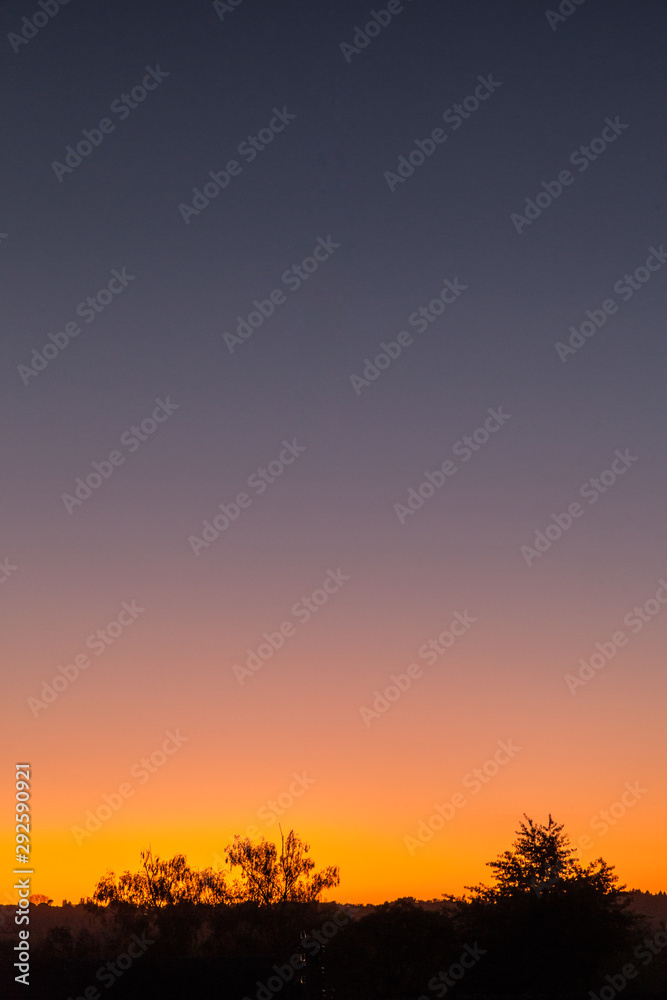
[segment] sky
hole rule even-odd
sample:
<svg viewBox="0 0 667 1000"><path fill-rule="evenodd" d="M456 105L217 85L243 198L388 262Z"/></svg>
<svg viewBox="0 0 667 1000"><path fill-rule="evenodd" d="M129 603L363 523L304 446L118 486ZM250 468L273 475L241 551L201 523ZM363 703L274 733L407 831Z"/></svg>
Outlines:
<svg viewBox="0 0 667 1000"><path fill-rule="evenodd" d="M353 903L439 896L490 878L485 863L510 847L523 815L562 822L584 864L602 855L631 889L665 890L664 647L667 630L667 568L664 370L665 245L664 6L658 2L471 2L208 3L7 1L0 6L3 120L0 267L3 271L1 561L3 832L0 898L11 902L15 763L30 763L32 890L59 901L90 896L104 871L134 869L145 846L166 857L181 851L198 867L218 864L235 833L274 840L292 828L309 843L317 866L340 864L341 880L328 897Z"/></svg>

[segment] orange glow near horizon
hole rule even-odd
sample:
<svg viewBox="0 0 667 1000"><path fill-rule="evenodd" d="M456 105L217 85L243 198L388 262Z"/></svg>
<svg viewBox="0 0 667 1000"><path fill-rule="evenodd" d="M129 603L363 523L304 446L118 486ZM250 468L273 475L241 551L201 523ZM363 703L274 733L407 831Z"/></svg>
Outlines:
<svg viewBox="0 0 667 1000"><path fill-rule="evenodd" d="M32 753L33 793L33 892L45 893L57 903L91 895L97 880L110 868L117 873L138 868L140 850L150 845L162 858L185 852L190 863L199 868L214 866L235 833L279 842L279 822L285 833L292 828L310 844L315 866L340 865L341 885L327 896L342 902L377 903L403 896L427 899L464 892L464 886L492 880L486 863L511 846L524 812L543 823L550 812L562 824L583 863L602 855L628 887L656 892L667 887L667 868L658 831L665 822L665 804L653 791L661 781L660 764L638 747L635 759L616 755L612 744L604 748L611 766L604 780L598 773L593 749L589 761L580 757L581 740L562 745L557 763L547 721L512 718L494 741L474 738L461 723L448 760L415 767L419 755L432 760L437 730L422 726L415 732L410 758L391 752L392 743L413 708L406 699L401 720L400 704L368 730L354 722L348 730L345 755L339 750L333 761L322 745L314 749L306 768L288 738L277 743L274 758L265 760L265 746L248 755L241 774L230 764L210 768L211 743L203 738L198 748L194 723L179 728L190 739L151 773L139 762L164 741L164 735L119 734L107 759L79 758L67 784L57 782L62 756L72 751L64 738L56 752ZM475 779L474 770L493 758L499 743L520 748L485 783ZM88 810L106 815L108 801L119 807L89 836L76 843L71 827L83 829ZM628 807L614 806L636 784L641 796ZM425 697L420 707L422 723L438 713ZM14 899L11 876L0 890L4 903ZM294 774L305 779L307 787L298 797L288 791L296 790ZM280 816L272 815L271 799L285 807ZM6 857L10 854L12 837L0 844ZM126 799L118 791L124 783L134 790ZM363 768L358 764L363 746L368 750ZM441 824L436 803L449 818ZM591 730L591 747L596 745L596 733Z"/></svg>
<svg viewBox="0 0 667 1000"><path fill-rule="evenodd" d="M498 561L506 586L499 590L496 575L472 579L468 553L451 543L452 574L443 581L439 559L423 550L418 602L398 562L381 566L382 585L364 576L363 559L340 559L349 581L242 685L232 669L286 618L294 601L321 581L332 558L315 571L305 549L285 564L280 594L264 589L252 564L223 590L212 580L220 561L187 562L177 590L167 576L149 586L106 581L115 594L100 614L99 597L87 592L84 580L63 585L62 607L32 630L18 584L6 593L8 612L25 625L4 650L19 665L7 681L7 705L22 716L20 744L1 735L9 759L27 758L32 770L33 891L76 901L89 895L105 870L133 870L148 843L162 856L183 852L196 867L210 866L234 835L254 826L268 839L278 839L278 821L310 843L316 866L340 865L342 882L332 896L344 901L377 902L401 896L432 898L490 879L485 863L511 847L524 812L541 823L552 813L575 845L588 833L594 843L578 853L584 863L602 855L628 886L654 891L667 888L667 873L661 835L667 818L661 748L667 680L662 667L666 618L653 621L573 695L564 680L640 599L650 594L663 572L658 553L649 572L632 567L612 597L602 583L588 611L563 624L572 583L560 549L546 570L521 566L515 551ZM85 646L87 635L112 618L122 600L137 599L145 612L53 701L34 715L27 701ZM456 611L477 620L431 665L418 651L451 624ZM71 833L125 784L132 792L79 847ZM417 838L421 823L458 795L465 799L429 841L409 852L405 837ZM421 670L401 694L370 718L359 711L371 707L397 674L404 678L411 662ZM590 826L598 813L611 809L636 782L644 790L602 834ZM504 742L520 749L496 763L475 792L473 772L492 759ZM172 754L160 750L169 733L181 734L183 742ZM292 796L293 775L305 775L306 788ZM270 818L271 800L283 802L281 815ZM12 892L12 878L4 872L0 892ZM11 834L3 842L4 857L11 857ZM157 760L148 771L141 760Z"/></svg>
<svg viewBox="0 0 667 1000"><path fill-rule="evenodd" d="M415 859L410 859L402 843L393 838L369 833L367 848L360 848L351 836L359 837L359 831L349 831L347 836L322 833L310 837L311 853L317 868L338 863L341 869L340 886L323 897L346 903L380 903L405 896L421 899L439 898L446 893L460 894L465 891L464 886L491 882L491 873L484 863L511 846L513 832L503 842L501 834L512 827L511 822L494 838L487 829L481 834L462 825L456 836L450 836L446 843L436 834L432 842ZM143 836L140 829L122 829L106 835L100 831L87 847L79 850L68 833L56 832L35 838L35 855L39 854L31 884L31 892L47 894L58 905L65 899L75 903L91 895L98 879L110 869L117 873L137 870L140 862L139 851L150 844L154 852L164 858L183 852L196 868L217 867L215 858L224 854L224 846L232 840L231 834L216 839L201 831L198 836L191 831L174 829L160 835ZM592 852L578 852L579 859L585 863L600 855L615 866L616 873L627 888L653 892L665 891L667 873L664 868L657 873L649 858L652 851L660 849L659 838L643 838L637 850L637 841L615 840L610 833L607 842ZM0 891L0 903L12 903L17 901L12 879L8 879ZM11 839L6 837L2 848L6 855L11 848ZM279 842L279 834L267 838Z"/></svg>
<svg viewBox="0 0 667 1000"><path fill-rule="evenodd" d="M6 38L3 70L12 98L3 133L4 199L0 212L3 293L0 584L2 695L0 702L0 840L0 902L16 902L14 764L30 763L30 893L75 903L91 896L105 872L136 872L148 846L164 860L181 853L195 869L213 867L237 834L279 843L279 824L308 844L315 871L338 865L341 884L324 895L351 904L456 896L494 879L488 864L513 847L522 819L561 824L583 866L602 858L630 890L667 891L667 520L664 118L656 92L664 75L664 3L434 3L192 3L28 1L0 4ZM480 989L517 960L517 991L539 992L548 975L611 974L600 954L561 963L570 928L557 952L524 963L526 941L510 943L459 988ZM222 936L181 955L220 957L220 975L245 976L242 936L230 947ZM167 931L135 982L159 966L170 940ZM259 970L272 941L257 932ZM404 990L426 988L413 969ZM201 976L219 974L206 957Z"/></svg>

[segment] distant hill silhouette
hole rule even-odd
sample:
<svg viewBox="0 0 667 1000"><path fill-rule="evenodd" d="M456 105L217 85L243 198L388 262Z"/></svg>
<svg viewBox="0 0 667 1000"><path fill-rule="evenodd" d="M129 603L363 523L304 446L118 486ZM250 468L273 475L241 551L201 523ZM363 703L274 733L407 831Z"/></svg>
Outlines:
<svg viewBox="0 0 667 1000"><path fill-rule="evenodd" d="M30 913L31 995L39 1000L75 1000L89 988L113 986L113 999L168 1000L193 996L238 1000L435 1000L455 989L454 1000L516 1000L520 998L605 999L627 987L624 997L663 998L667 974L667 894L625 890L604 860L581 866L559 823L535 824L527 816L512 847L490 863L496 883L471 887L467 895L424 900L407 897L381 904L343 904L319 901L323 887L338 884L338 868L315 871L306 846L291 830L279 853L275 845L236 840L228 853L230 867L241 868L241 878L230 886L223 871L192 869L183 854L165 860L144 851L139 871L102 877L92 898L75 905L32 905ZM0 907L0 955L10 969L17 937L13 905ZM20 984L10 983L9 997L24 996ZM622 971L632 965L636 974L630 982Z"/></svg>

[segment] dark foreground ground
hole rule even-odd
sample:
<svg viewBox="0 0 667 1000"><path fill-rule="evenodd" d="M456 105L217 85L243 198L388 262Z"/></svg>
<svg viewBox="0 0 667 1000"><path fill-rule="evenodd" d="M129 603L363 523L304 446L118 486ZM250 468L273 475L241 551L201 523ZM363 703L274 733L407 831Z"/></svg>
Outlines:
<svg viewBox="0 0 667 1000"><path fill-rule="evenodd" d="M547 911L542 903L507 920L507 915L460 923L453 909L442 903L401 900L375 908L317 904L312 907L293 906L275 914L251 907L212 911L202 920L202 909L164 911L157 921L130 908L116 916L80 905L31 907L29 985L15 982L18 937L13 908L0 906L0 1000L173 1000L204 997L213 1000L442 1000L616 1000L667 1000L667 895L635 894L631 901L642 922L640 926L611 941L613 926L605 924L598 935L592 915L578 923L578 911ZM328 929L330 936L323 947L312 946L312 935Z"/></svg>
<svg viewBox="0 0 667 1000"><path fill-rule="evenodd" d="M276 979L271 984L276 988L274 993L266 985L272 974L271 960L239 959L191 959L137 964L112 982L95 977L101 964L77 961L63 966L56 963L32 962L29 987L12 982L0 995L8 1000L21 997L31 1000L100 1000L107 997L111 1000L184 1000L188 998L209 998L219 1000L274 1000L349 1000L345 992L313 987L309 990L305 984L297 982L285 983L278 990ZM469 993L459 989L442 987L451 1000L594 1000L589 992ZM651 992L637 991L631 983L617 992L607 983L605 988L595 991L594 996L600 1000L610 1000L622 994L624 1000L641 997L645 1000L667 1000L667 982L662 989L657 984ZM433 1000L440 995L426 988L421 1000ZM408 1000L402 994L381 1000ZM412 1000L417 1000L419 994L413 994Z"/></svg>

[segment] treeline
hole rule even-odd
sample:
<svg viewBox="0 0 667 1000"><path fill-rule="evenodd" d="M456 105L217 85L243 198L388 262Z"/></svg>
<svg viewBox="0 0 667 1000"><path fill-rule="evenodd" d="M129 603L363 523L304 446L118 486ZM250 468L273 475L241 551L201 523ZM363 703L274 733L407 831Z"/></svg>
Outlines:
<svg viewBox="0 0 667 1000"><path fill-rule="evenodd" d="M494 884L470 886L462 897L444 896L440 906L425 908L408 898L376 907L372 912L320 901L323 891L338 884L338 868L316 872L307 846L292 831L280 846L238 839L227 848L225 869L192 870L183 855L164 861L145 851L138 872L108 873L100 880L92 897L75 909L88 913L88 925L74 934L65 928L52 928L35 954L65 997L84 996L85 985L116 975L120 955L128 969L112 980L117 997L213 996L238 1000L328 1000L431 1000L443 997L565 997L610 1000L623 990L624 996L663 997L667 974L667 933L629 909L629 894L603 858L582 867L558 823L536 824L526 817L512 848L490 863ZM128 958L129 942L135 942L136 958Z"/></svg>
<svg viewBox="0 0 667 1000"><path fill-rule="evenodd" d="M338 867L330 866L319 872L314 871L315 863L308 855L310 847L291 830L286 839L282 838L280 855L275 844L262 840L255 844L248 838L235 837L234 843L226 847L224 860L230 873L239 873L231 882L225 869L192 869L183 854L165 861L154 855L150 850L141 852L141 867L135 874L127 871L118 877L110 871L98 882L91 901L97 903L128 903L155 909L180 903L209 904L237 904L251 902L266 906L287 902L311 902L319 899L324 891L337 886L340 880Z"/></svg>

